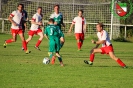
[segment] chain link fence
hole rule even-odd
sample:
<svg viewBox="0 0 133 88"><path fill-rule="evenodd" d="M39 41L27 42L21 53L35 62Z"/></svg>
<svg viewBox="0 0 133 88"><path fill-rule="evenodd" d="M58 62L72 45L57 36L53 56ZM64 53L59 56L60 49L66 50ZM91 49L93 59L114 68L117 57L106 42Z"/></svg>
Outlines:
<svg viewBox="0 0 133 88"><path fill-rule="evenodd" d="M43 16L44 26L48 25L47 24L47 20L49 19L51 13L53 13L53 8L55 4L59 4L60 6L60 12L64 13L63 14L64 24L65 22L66 27L62 29L65 34L69 29L71 23L74 17L78 15L78 10L80 9L84 10L84 17L86 18L87 24L87 31L86 35L91 35L96 33L95 25L99 22L101 22L105 24L105 25L104 29L108 31L110 34L111 26L111 9L110 11L111 5L111 0L1 0L1 11L0 18L7 18L12 11L17 9L18 2L19 3L23 3L26 11L28 12L28 18L31 19L32 17L36 12L37 7L40 6L43 8ZM113 37L118 37L120 32L120 20L114 17L113 18ZM3 25L4 23L4 27L2 26L0 26L0 33L2 28L3 30L4 28L3 32L5 33L9 33L10 27L10 22L6 20L4 20ZM27 23L28 27L28 29L30 28L30 24ZM2 20L0 20L1 25L2 24Z"/></svg>

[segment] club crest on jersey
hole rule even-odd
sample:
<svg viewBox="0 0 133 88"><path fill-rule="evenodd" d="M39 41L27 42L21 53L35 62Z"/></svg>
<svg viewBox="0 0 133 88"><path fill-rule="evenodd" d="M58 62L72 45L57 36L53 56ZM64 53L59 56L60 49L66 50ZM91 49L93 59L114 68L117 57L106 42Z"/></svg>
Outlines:
<svg viewBox="0 0 133 88"><path fill-rule="evenodd" d="M127 13L127 3L116 3L115 5L116 9L116 13L120 16L122 17L126 15Z"/></svg>

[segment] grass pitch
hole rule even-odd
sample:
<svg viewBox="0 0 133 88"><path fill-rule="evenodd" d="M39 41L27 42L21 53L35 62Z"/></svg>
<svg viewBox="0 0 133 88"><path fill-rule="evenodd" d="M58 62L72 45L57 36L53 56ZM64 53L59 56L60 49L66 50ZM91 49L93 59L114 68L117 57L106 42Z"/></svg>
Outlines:
<svg viewBox="0 0 133 88"><path fill-rule="evenodd" d="M40 46L41 51L37 51L34 47L35 44L39 36L35 36L31 42L29 42L28 47L30 51L31 49L31 54L25 54L21 49L21 45L22 45L19 37L18 36L18 41L14 43L8 45L7 48L3 48L3 43L5 39L7 39L11 38L11 35L4 34L0 34L0 40L1 38L0 45L0 88L132 88L133 86L133 43L125 42L114 42L112 41L114 48L116 56L120 58L129 67L126 69L124 69L119 66L115 61L111 60L109 56L105 55L97 54L95 58L93 66L90 66L83 63L83 60L88 59L89 59L89 53L90 49L94 46L90 41L91 40L90 38L86 38L84 44L82 48L82 51L78 52L77 49L76 41L74 37L75 36L66 36L66 41L64 47L61 49L60 54L62 55L65 66L61 67L59 63L57 58L56 61L55 65L51 65L51 64L47 65L43 64L42 61L44 57L48 57L47 50L48 52L48 42L45 38Z"/></svg>

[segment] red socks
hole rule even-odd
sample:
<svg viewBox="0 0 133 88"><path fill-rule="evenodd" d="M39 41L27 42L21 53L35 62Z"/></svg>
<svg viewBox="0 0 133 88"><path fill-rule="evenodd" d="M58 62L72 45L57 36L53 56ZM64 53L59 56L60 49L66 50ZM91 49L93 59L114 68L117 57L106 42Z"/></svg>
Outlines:
<svg viewBox="0 0 133 88"><path fill-rule="evenodd" d="M118 58L117 62L121 67L125 67L126 65L119 59Z"/></svg>
<svg viewBox="0 0 133 88"><path fill-rule="evenodd" d="M82 42L79 42L77 43L78 49L81 49L83 43Z"/></svg>
<svg viewBox="0 0 133 88"><path fill-rule="evenodd" d="M79 50L80 48L81 50L81 45L79 41L77 44Z"/></svg>
<svg viewBox="0 0 133 88"><path fill-rule="evenodd" d="M94 60L95 55L94 54L90 54L90 61L93 62Z"/></svg>
<svg viewBox="0 0 133 88"><path fill-rule="evenodd" d="M6 40L6 43L12 43L13 42L12 39L8 39L10 40Z"/></svg>
<svg viewBox="0 0 133 88"><path fill-rule="evenodd" d="M27 49L27 45L26 41L23 41L23 47L26 52Z"/></svg>
<svg viewBox="0 0 133 88"><path fill-rule="evenodd" d="M41 41L42 40L38 40L37 44L36 42L36 47L38 47L40 45Z"/></svg>

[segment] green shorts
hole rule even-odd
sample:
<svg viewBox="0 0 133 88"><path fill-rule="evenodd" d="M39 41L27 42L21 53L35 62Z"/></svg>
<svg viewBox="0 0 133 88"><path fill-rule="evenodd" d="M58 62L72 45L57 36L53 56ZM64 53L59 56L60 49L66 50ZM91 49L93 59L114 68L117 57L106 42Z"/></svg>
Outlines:
<svg viewBox="0 0 133 88"><path fill-rule="evenodd" d="M60 48L60 42L59 38L55 38L57 39L50 39L49 42L49 52L59 52Z"/></svg>

